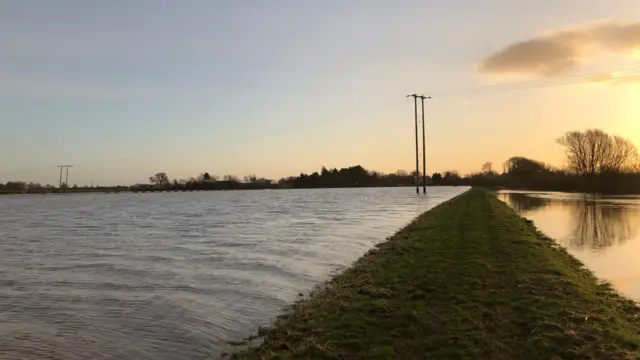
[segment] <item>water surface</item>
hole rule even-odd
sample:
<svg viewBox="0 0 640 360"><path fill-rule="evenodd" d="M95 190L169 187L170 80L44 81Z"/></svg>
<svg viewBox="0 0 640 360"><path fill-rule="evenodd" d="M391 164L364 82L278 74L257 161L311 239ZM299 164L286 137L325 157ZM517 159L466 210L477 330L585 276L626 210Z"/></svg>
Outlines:
<svg viewBox="0 0 640 360"><path fill-rule="evenodd" d="M604 196L584 194L500 191L498 197L533 221L540 230L567 248L570 253L580 260L599 277L609 281L622 293L632 299L640 301L640 228L640 196Z"/></svg>
<svg viewBox="0 0 640 360"><path fill-rule="evenodd" d="M217 358L228 340L240 340L271 320L296 297L350 264L374 245L392 234L422 212L466 190L462 187L452 188L430 188L428 197L416 196L412 188L203 192L148 194L29 195L0 197L0 359L202 359L207 353Z"/></svg>

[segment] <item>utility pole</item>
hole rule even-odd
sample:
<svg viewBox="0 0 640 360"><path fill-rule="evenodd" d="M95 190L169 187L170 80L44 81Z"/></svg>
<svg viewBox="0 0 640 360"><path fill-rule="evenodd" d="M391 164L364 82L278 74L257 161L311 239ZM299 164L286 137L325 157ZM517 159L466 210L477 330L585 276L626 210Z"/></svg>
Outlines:
<svg viewBox="0 0 640 360"><path fill-rule="evenodd" d="M63 166L59 165L58 166L60 169L59 187L59 196L61 193L62 189L61 185L62 187L62 180Z"/></svg>
<svg viewBox="0 0 640 360"><path fill-rule="evenodd" d="M65 194L67 194L68 184L68 178L69 168L74 166L72 165L58 165L57 167L61 168L60 169L60 175L59 190L59 194L63 193L62 192L62 176L63 168L66 168L65 187Z"/></svg>
<svg viewBox="0 0 640 360"><path fill-rule="evenodd" d="M418 138L418 119L417 98L420 97L416 94L411 94L413 95L407 95L407 97L413 97L414 99L414 103L415 125L415 140L416 170L415 179L416 189L416 193L419 194L419 161Z"/></svg>
<svg viewBox="0 0 640 360"><path fill-rule="evenodd" d="M427 176L426 173L426 144L425 125L424 102L425 99L431 99L431 97L426 97L424 95L420 96L421 100L422 110L422 130L423 160L423 194L426 194L426 180Z"/></svg>
<svg viewBox="0 0 640 360"><path fill-rule="evenodd" d="M69 184L68 179L69 171L69 167L72 167L72 165L68 166L66 166L66 170L65 185L65 195L66 195L68 190Z"/></svg>

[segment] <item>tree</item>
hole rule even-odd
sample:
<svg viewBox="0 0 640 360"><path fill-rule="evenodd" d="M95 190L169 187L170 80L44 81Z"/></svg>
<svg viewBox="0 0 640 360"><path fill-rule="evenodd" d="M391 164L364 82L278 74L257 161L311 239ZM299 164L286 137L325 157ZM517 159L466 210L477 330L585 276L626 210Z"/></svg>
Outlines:
<svg viewBox="0 0 640 360"><path fill-rule="evenodd" d="M239 182L239 178L237 176L233 175L224 175L223 178L224 181L237 182Z"/></svg>
<svg viewBox="0 0 640 360"><path fill-rule="evenodd" d="M619 136L612 136L599 129L591 129L584 131L570 131L556 141L565 147L565 152L567 159L569 170L578 174L588 176L606 173L623 173L635 171L638 167L638 151L633 143Z"/></svg>
<svg viewBox="0 0 640 360"><path fill-rule="evenodd" d="M33 190L37 190L42 189L42 188L41 184L32 182L29 182L29 183L25 185L26 189Z"/></svg>
<svg viewBox="0 0 640 360"><path fill-rule="evenodd" d="M208 182L212 180L212 179L209 173L207 172L206 171L203 175L203 181Z"/></svg>
<svg viewBox="0 0 640 360"><path fill-rule="evenodd" d="M26 183L22 181L10 181L6 183L6 188L10 190L17 191L22 191L26 189Z"/></svg>
<svg viewBox="0 0 640 360"><path fill-rule="evenodd" d="M170 184L170 180L165 172L160 172L149 178L150 183L159 187L164 187Z"/></svg>
<svg viewBox="0 0 640 360"><path fill-rule="evenodd" d="M450 171L446 171L443 176L442 181L444 184L451 185L457 185L460 183L461 177L457 171L456 170L452 170Z"/></svg>
<svg viewBox="0 0 640 360"><path fill-rule="evenodd" d="M482 165L482 173L486 174L490 174L493 173L493 168L492 170L493 163L491 162L487 162Z"/></svg>
<svg viewBox="0 0 640 360"><path fill-rule="evenodd" d="M550 172L550 168L545 164L539 161L519 156L515 156L505 161L504 166L504 173L511 176L522 177L526 177L538 173L546 173Z"/></svg>
<svg viewBox="0 0 640 360"><path fill-rule="evenodd" d="M438 184L442 182L442 174L438 173L434 173L432 176L432 180L434 184Z"/></svg>
<svg viewBox="0 0 640 360"><path fill-rule="evenodd" d="M445 171L443 178L447 179L460 179L460 175L459 175L458 171L455 170Z"/></svg>
<svg viewBox="0 0 640 360"><path fill-rule="evenodd" d="M254 174L250 174L252 175L245 175L243 179L244 179L245 182L252 182L257 180L258 179L256 175Z"/></svg>
<svg viewBox="0 0 640 360"><path fill-rule="evenodd" d="M368 171L368 175L371 177L375 180L382 178L386 175L385 174L381 172L375 171Z"/></svg>

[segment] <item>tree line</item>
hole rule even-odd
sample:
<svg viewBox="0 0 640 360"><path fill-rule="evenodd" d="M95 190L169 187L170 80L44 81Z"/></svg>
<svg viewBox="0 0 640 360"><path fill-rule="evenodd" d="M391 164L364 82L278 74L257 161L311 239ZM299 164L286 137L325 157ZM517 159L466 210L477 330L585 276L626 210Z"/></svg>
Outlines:
<svg viewBox="0 0 640 360"><path fill-rule="evenodd" d="M482 164L481 171L463 176L454 170L427 176L427 185L467 185L497 188L598 193L640 193L640 158L636 146L630 141L619 136L610 135L597 128L583 131L569 131L556 141L565 148L566 165L560 169L540 161L520 156L513 156L503 163L501 171L495 170L492 162ZM339 169L322 167L320 171L309 174L304 173L274 181L254 174L241 177L233 175L216 176L208 172L186 179L172 179L164 172L159 172L150 177L148 183L128 186L103 187L73 186L66 189L70 192L171 191L265 189L318 188L411 186L422 182L422 174L400 170L390 174L365 169L359 165ZM0 193L44 193L61 191L56 186L18 181L11 181L0 185ZM68 186L63 183L63 190Z"/></svg>
<svg viewBox="0 0 640 360"><path fill-rule="evenodd" d="M149 178L149 184L137 184L130 187L130 191L183 191L206 190L237 190L260 189L273 189L277 188L277 184L270 180L263 177L258 177L254 174L245 176L242 181L238 176L232 175L224 175L222 177L205 172L196 177L192 177L188 179L175 179L171 180L166 172L159 172Z"/></svg>
<svg viewBox="0 0 640 360"><path fill-rule="evenodd" d="M591 129L583 131L571 131L557 139L557 143L563 146L565 151L565 167L557 168L540 161L520 156L513 156L503 163L502 172L494 171L492 163L485 163L480 172L461 177L455 172L448 172L443 175L434 174L431 179L435 185L466 185L513 189L577 192L612 194L640 193L640 158L637 147L629 140L597 129Z"/></svg>
<svg viewBox="0 0 640 360"><path fill-rule="evenodd" d="M0 194L42 194L64 192L72 193L95 192L122 192L130 190L130 186L125 186L121 185L115 186L79 186L75 184L68 187L64 182L61 187L59 186L54 186L49 184L43 185L39 183L20 181L10 181L6 183L0 183Z"/></svg>
<svg viewBox="0 0 640 360"><path fill-rule="evenodd" d="M206 172L196 177L185 180L171 180L165 172L157 173L149 178L149 184L140 184L130 187L134 191L170 191L193 190L219 190L242 189L270 189L315 188L358 187L407 186L414 184L415 172L411 173L401 170L391 174L386 174L368 170L359 165L339 169L335 168L329 169L323 166L320 171L309 174L302 173L298 175L280 179L276 181L253 175L244 176L242 180L238 176L226 175L221 177L210 174Z"/></svg>

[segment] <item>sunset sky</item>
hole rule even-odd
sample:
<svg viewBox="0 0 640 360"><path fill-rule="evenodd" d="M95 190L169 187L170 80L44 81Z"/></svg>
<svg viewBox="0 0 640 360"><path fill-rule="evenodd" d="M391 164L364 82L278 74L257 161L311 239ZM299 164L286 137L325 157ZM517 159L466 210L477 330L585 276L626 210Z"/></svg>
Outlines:
<svg viewBox="0 0 640 360"><path fill-rule="evenodd" d="M0 181L21 180L57 184L58 164L74 164L70 178L71 184L128 184L145 181L156 172L166 171L170 178L186 178L207 171L216 175L253 173L275 178L354 164L385 172L414 168L413 102L404 96L413 92L426 94L512 82L541 80L604 72L612 73L611 78L543 88L435 98L427 102L427 173L455 169L463 173L477 171L488 160L497 166L512 155L526 156L561 166L564 152L554 141L566 131L595 127L627 137L640 146L640 75L620 77L615 72L640 68L640 0L443 1L331 0L315 2L294 0L192 1L148 0L126 1L69 0L45 1L8 0L0 2Z"/></svg>

